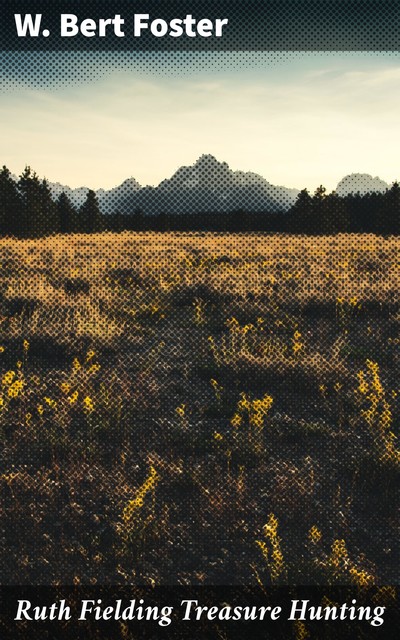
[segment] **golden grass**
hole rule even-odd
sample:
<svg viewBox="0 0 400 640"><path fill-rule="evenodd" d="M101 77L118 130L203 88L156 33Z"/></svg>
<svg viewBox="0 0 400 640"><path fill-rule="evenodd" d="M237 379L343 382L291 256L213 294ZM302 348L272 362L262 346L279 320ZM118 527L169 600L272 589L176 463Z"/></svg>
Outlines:
<svg viewBox="0 0 400 640"><path fill-rule="evenodd" d="M61 285L67 280L82 280L90 283L89 297L98 301L112 298L123 280L167 291L177 287L193 287L204 284L216 292L240 295L268 296L276 288L282 300L286 296L303 303L310 301L335 302L337 298L380 301L384 302L398 295L400 270L399 254L400 240L394 237L387 238L365 235L342 235L321 237L305 237L288 235L185 233L124 232L120 234L107 233L92 235L54 236L37 240L0 239L1 273L1 286L6 297L24 296L57 304L70 303L70 298Z"/></svg>
<svg viewBox="0 0 400 640"><path fill-rule="evenodd" d="M399 408L396 370L398 341L399 239L360 235L305 237L287 235L126 232L51 237L34 240L0 239L0 353L1 357L0 424L5 444L5 467L0 486L8 505L7 536L18 534L18 544L7 562L7 579L13 582L65 581L132 583L253 580L271 583L299 579L299 572L310 571L311 581L345 578L357 583L391 575L391 557L383 558L379 544L394 547L393 493L400 466L397 441ZM180 562L194 541L205 543L190 569ZM221 540L232 540L230 552L221 547L217 564L212 559ZM369 501L381 515L371 526ZM59 539L62 531L63 549L52 548L48 540ZM391 544L379 541L381 523ZM234 553L238 547L246 549L246 560ZM343 557L352 573L340 571ZM356 559L366 553L372 564ZM386 484L377 499L377 483ZM38 539L46 566L37 550Z"/></svg>

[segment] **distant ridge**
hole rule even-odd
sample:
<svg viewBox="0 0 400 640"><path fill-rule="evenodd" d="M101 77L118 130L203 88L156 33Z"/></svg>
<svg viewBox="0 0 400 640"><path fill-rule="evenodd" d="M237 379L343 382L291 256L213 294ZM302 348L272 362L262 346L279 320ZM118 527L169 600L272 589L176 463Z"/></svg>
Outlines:
<svg viewBox="0 0 400 640"><path fill-rule="evenodd" d="M299 193L299 189L273 185L260 175L252 172L233 171L226 162L220 162L212 155L203 153L193 165L180 167L172 176L161 181L157 187L142 186L132 177L126 179L119 185L109 190L101 189L96 191L101 211L105 213L127 213L139 210L146 214L157 215L161 213L172 214L182 214L208 212L222 213L240 209L256 212L268 211L287 212L294 203ZM355 173L346 176L337 184L336 192L341 196L358 193L362 195L372 192L384 192L391 186L378 177L373 177L368 174ZM82 206L90 187L83 186L74 189L62 184L48 182L54 199L64 192L75 206Z"/></svg>
<svg viewBox="0 0 400 640"><path fill-rule="evenodd" d="M390 185L378 177L373 177L368 174L354 173L344 177L338 184L336 190L337 194L342 197L347 195L360 193L360 195L364 195L375 192L384 193L390 186Z"/></svg>
<svg viewBox="0 0 400 640"><path fill-rule="evenodd" d="M134 178L129 178L120 185L110 190L101 189L96 192L101 209L104 213L133 211L139 209L148 214L171 213L188 213L209 211L221 212L244 208L259 211L271 210L285 212L292 206L300 190L270 184L264 177L252 172L232 171L226 162L220 162L212 155L204 154L193 165L180 167L171 177L163 180L156 187L146 186L142 187ZM56 183L49 183L52 192L57 198L63 190L74 205L79 206L84 202L88 191L88 186L75 189Z"/></svg>

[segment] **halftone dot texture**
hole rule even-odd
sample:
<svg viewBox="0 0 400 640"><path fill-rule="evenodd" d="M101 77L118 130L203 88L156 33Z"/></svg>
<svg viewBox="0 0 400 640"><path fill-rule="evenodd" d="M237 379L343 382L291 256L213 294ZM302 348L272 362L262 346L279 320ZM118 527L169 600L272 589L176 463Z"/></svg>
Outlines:
<svg viewBox="0 0 400 640"><path fill-rule="evenodd" d="M265 52L141 52L124 53L96 51L92 52L58 51L43 52L37 51L8 52L0 51L0 61L2 72L0 79L0 92L22 89L22 88L57 89L93 82L103 77L116 73L133 73L139 76L164 77L188 77L199 73L232 70L264 68L268 66L282 65L300 58L315 57L328 52L287 52L283 51ZM331 56L339 55L342 59L347 55L351 58L353 52L329 52ZM380 54L376 52L358 52L358 56L373 57ZM383 55L398 58L398 52L385 51Z"/></svg>
<svg viewBox="0 0 400 640"><path fill-rule="evenodd" d="M393 516L400 456L395 431L399 413L396 365L398 354L398 239L375 236L267 236L248 234L102 233L21 240L1 239L2 266L1 421L4 437L1 480L4 538L2 565L4 583L66 584L253 584L256 576L264 583L392 583L398 579L395 557L396 520Z"/></svg>
<svg viewBox="0 0 400 640"><path fill-rule="evenodd" d="M1 46L2 50L71 51L117 51L121 52L140 51L262 51L317 51L398 50L400 41L400 7L395 0L273 0L264 3L258 0L238 1L193 0L190 5L180 0L170 1L161 5L155 0L137 3L122 1L113 3L112 8L106 0L87 1L73 7L63 0L50 1L40 0L27 2L6 0L3 4L3 19L0 25ZM79 32L75 35L62 37L60 15L75 12L78 18L78 30L83 20L89 18L95 20L96 32L89 37ZM18 37L15 26L14 14L19 11L24 15L27 11L43 15L37 37L27 38ZM203 37L197 34L197 22L206 17L215 26L217 19L228 19L228 24L223 27L220 37ZM102 38L98 33L97 25L100 18L113 18L117 13L124 20L123 29L124 37L119 37L112 28ZM182 23L185 33L177 38L169 35L171 19L185 19L186 15L192 16L195 24L189 28L189 35L186 35L186 26ZM134 32L134 17L137 13L149 15L148 26L138 37ZM166 35L158 38L151 26L152 20L162 19L166 26ZM51 31L49 37L42 37L43 30Z"/></svg>
<svg viewBox="0 0 400 640"><path fill-rule="evenodd" d="M99 196L99 205L104 213L113 213L117 211L124 214L139 210L146 215L176 214L227 213L237 210L249 210L253 212L278 211L287 211L295 201L298 190L273 186L257 174L249 172L232 171L226 163L218 161L214 156L205 154L191 166L180 167L171 178L163 180L157 187L142 187L133 179L128 179L119 186L107 192L101 192ZM82 193L80 197L84 198L86 194Z"/></svg>
<svg viewBox="0 0 400 640"><path fill-rule="evenodd" d="M162 584L263 584L351 584L359 587L398 583L396 499L400 464L398 437L399 280L397 236L331 234L322 236L153 232L50 234L44 238L0 239L1 384L0 417L4 443L0 481L3 515L2 577L5 584L145 585ZM248 53L171 51L143 53L96 51L98 39L86 42L84 51L53 51L50 38L41 41L42 51L2 53L9 72L2 86L7 90L23 85L55 87L91 80L120 68L146 73L190 73L193 69L270 63L289 54L262 53L265 43L257 18L243 2L239 16L251 21L253 49L260 49L249 62ZM255 174L236 172L207 154L155 188L143 188L131 179L99 201L105 213L133 214L138 208L144 215L225 213L235 210L285 213L296 200L297 192L273 186ZM297 13L290 30L313 48L332 49L356 30L360 49L372 40L375 49L389 50L397 33L395 3L348 3L360 11L337 21L339 3L321 2L314 23ZM14 235L39 235L54 212L42 192L34 213L17 221ZM371 186L362 175L341 186L346 193L371 192ZM84 223L95 228L93 198L85 193ZM343 216L340 202L329 210L334 224ZM30 175L20 192L32 198ZM394 198L391 211L398 220L399 202ZM386 191L384 185L374 181L372 191ZM388 31L374 29L376 16ZM275 15L281 18L282 4L275 3ZM369 28L358 29L361 14ZM272 42L276 49L281 34L277 31Z"/></svg>

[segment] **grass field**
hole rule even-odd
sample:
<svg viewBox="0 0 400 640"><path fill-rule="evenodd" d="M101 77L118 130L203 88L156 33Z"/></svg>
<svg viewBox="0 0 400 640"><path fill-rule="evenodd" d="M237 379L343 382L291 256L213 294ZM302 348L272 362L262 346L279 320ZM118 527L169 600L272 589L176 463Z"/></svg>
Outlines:
<svg viewBox="0 0 400 640"><path fill-rule="evenodd" d="M6 541L1 554L4 584L357 584L397 584L396 552L400 455L397 441L399 417L399 310L400 240L366 235L319 237L243 235L124 233L51 237L37 240L0 239L0 362L1 370L0 417L2 440L1 502Z"/></svg>

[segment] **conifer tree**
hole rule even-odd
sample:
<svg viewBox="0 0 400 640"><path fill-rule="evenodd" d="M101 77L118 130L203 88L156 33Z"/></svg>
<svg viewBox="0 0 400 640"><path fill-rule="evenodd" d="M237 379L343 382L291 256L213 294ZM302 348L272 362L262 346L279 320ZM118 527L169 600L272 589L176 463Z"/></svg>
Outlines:
<svg viewBox="0 0 400 640"><path fill-rule="evenodd" d="M40 196L41 200L40 205L40 211L39 218L34 230L36 235L45 235L59 232L59 223L58 210L56 204L53 199L49 184L45 178L40 185Z"/></svg>
<svg viewBox="0 0 400 640"><path fill-rule="evenodd" d="M386 235L391 234L399 234L400 230L400 184L396 181L389 190L387 190L382 199L377 222L377 231Z"/></svg>
<svg viewBox="0 0 400 640"><path fill-rule="evenodd" d="M316 222L318 226L318 233L323 234L343 233L349 230L349 215L345 200L339 197L336 192L333 192L322 199L320 205Z"/></svg>
<svg viewBox="0 0 400 640"><path fill-rule="evenodd" d="M41 184L36 173L31 171L30 167L26 166L18 181L18 189L21 199L21 214L19 218L19 235L28 237L38 235L37 229L40 225L40 221L42 204L42 193Z"/></svg>
<svg viewBox="0 0 400 640"><path fill-rule="evenodd" d="M99 207L98 200L96 194L93 190L89 190L85 201L80 208L80 230L85 233L91 233L98 232L103 230L103 219Z"/></svg>
<svg viewBox="0 0 400 640"><path fill-rule="evenodd" d="M17 233L18 229L18 222L21 212L20 199L16 183L11 174L8 168L4 165L0 172L0 235L12 235Z"/></svg>
<svg viewBox="0 0 400 640"><path fill-rule="evenodd" d="M291 210L292 224L291 231L303 233L311 233L315 224L314 219L313 199L307 189L303 189L298 195L296 201Z"/></svg>
<svg viewBox="0 0 400 640"><path fill-rule="evenodd" d="M71 233L77 230L77 216L76 211L67 195L63 191L58 198L56 205L57 207L59 225L59 229L61 233Z"/></svg>

